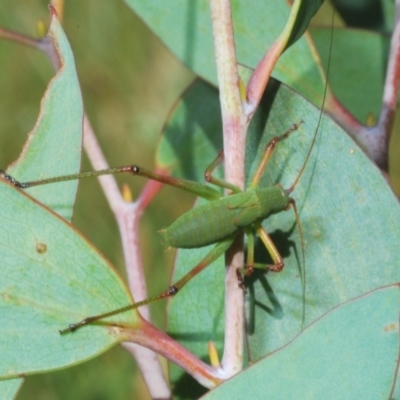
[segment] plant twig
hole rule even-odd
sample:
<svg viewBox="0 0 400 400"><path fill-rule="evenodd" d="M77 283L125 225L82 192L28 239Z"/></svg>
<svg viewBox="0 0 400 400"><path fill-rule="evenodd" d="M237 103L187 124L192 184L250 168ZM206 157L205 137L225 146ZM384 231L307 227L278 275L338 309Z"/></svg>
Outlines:
<svg viewBox="0 0 400 400"><path fill-rule="evenodd" d="M240 86L235 49L230 2L229 0L210 0L215 52L222 114L225 164L225 179L243 190L244 186L245 141L246 137L245 121L240 94ZM242 369L244 334L244 321L243 314L244 298L242 290L239 288L236 271L244 266L243 239L241 235L228 252L226 256L225 299L225 333L224 352L221 365L227 377L234 375Z"/></svg>
<svg viewBox="0 0 400 400"><path fill-rule="evenodd" d="M140 206L141 202L128 203L123 198L116 183L115 178L111 175L105 175L98 178L108 202L116 218L122 241L125 263L130 291L134 294L135 301L140 301L148 297L143 268L138 236L138 224L144 208ZM153 398L170 398L170 391L164 378L160 363L156 354L147 348L130 343L124 343L124 347L134 355L149 390ZM95 136L86 114L84 120L84 147L87 154L94 169L106 169L109 167ZM150 321L150 316L149 307L146 305L140 308L140 313L146 320ZM150 197L155 195L157 191L145 190L149 194L146 198L148 204ZM149 180L146 186L157 186Z"/></svg>

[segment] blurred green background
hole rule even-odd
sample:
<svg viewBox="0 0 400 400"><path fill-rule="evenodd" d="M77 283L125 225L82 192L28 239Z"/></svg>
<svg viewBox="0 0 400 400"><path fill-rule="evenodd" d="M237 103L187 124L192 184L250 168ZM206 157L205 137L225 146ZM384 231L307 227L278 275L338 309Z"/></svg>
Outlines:
<svg viewBox="0 0 400 400"><path fill-rule="evenodd" d="M65 4L63 25L74 53L86 111L109 163L113 166L135 163L152 168L156 144L165 119L178 96L195 77L173 57L161 43L122 1L109 2L69 0ZM16 159L29 132L33 127L39 111L40 100L53 73L51 66L44 55L36 50L0 39L0 164L2 169ZM57 372L28 377L17 399L145 399L149 397L133 358L122 348L117 346L100 357L79 366ZM164 188L142 219L141 243L150 293L160 292L168 285L173 253L165 251L156 232L170 223L182 212L180 207L189 207L194 197L181 194L178 208L173 188ZM117 226L96 180L81 181L73 222L106 256L124 274L124 264ZM0 4L0 26L37 38L38 21L49 22L48 0L24 0L17 3L11 0L2 0ZM163 328L165 301L152 305L152 313L158 326ZM128 183L134 196L140 193L144 180L125 177L119 181ZM85 156L81 170L91 169Z"/></svg>
<svg viewBox="0 0 400 400"><path fill-rule="evenodd" d="M111 166L135 163L151 168L158 137L169 111L180 94L195 77L173 57L162 44L122 1L70 0L65 2L64 27L74 53L86 111ZM38 51L0 39L0 168L4 168L17 158L28 133L33 127L39 111L40 100L53 72L45 56ZM133 359L125 350L118 346L100 357L70 369L27 378L17 399L145 399L149 397ZM141 227L141 240L144 262L150 293L158 293L168 285L173 253L165 251L156 232L167 225L182 213L182 208L188 208L193 200L192 196L181 193L177 202L175 189L164 188L143 217ZM81 181L73 223L111 260L124 276L122 252L117 228L96 180ZM48 0L18 0L18 7L13 0L1 0L0 5L0 26L37 38L38 21L49 22ZM392 149L392 168L394 180L399 187L400 157L395 156L398 146L394 138ZM152 304L152 313L158 326L163 327L165 323L164 302ZM134 196L140 193L144 180L124 177L118 181L129 183ZM82 170L92 169L84 156Z"/></svg>

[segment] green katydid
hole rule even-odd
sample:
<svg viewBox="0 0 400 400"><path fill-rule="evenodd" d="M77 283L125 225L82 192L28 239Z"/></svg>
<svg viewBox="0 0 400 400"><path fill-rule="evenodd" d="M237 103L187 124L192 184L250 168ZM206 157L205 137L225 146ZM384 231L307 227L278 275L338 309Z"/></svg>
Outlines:
<svg viewBox="0 0 400 400"><path fill-rule="evenodd" d="M178 248L194 248L215 244L214 248L189 272L163 292L155 296L106 313L86 318L59 332L64 333L73 331L85 325L110 316L142 306L156 300L173 296L189 281L228 250L237 235L243 230L247 237L247 256L246 265L237 271L239 286L244 289L243 275L250 275L255 267L259 267L254 261L254 232L258 234L272 258L273 264L262 267L277 272L283 269L284 263L282 258L269 235L261 225L263 220L292 206L295 212L297 223L302 238L301 228L295 201L290 195L301 177L311 153L318 131L319 121L306 159L296 179L289 189L283 189L280 185L276 185L260 188L258 185L274 150L278 142L289 137L291 133L298 129L301 122L295 124L283 134L272 139L266 147L263 157L246 190L242 191L237 187L229 183L214 177L211 172L223 159L222 151L213 163L205 171L206 182L231 191L227 196L223 196L218 190L197 182L177 179L169 176L164 176L135 165L64 176L28 182L19 182L5 172L0 170L0 175L16 187L22 189L39 185L116 173L129 173L158 181L192 193L209 201L208 203L197 207L184 214L163 231L163 239L168 246ZM303 260L304 265L304 246L302 246Z"/></svg>
<svg viewBox="0 0 400 400"><path fill-rule="evenodd" d="M228 190L232 193L225 196L215 189L201 183L158 174L150 170L134 165L120 167L97 171L92 171L29 182L19 182L5 172L0 170L1 176L19 189L27 189L34 186L109 174L128 173L154 180L185 190L209 201L208 203L196 207L184 214L163 231L163 239L168 246L178 248L196 248L215 243L215 246L193 269L163 292L157 295L112 311L98 315L89 317L60 331L62 334L73 331L85 325L144 305L156 300L174 296L182 287L214 261L226 252L240 231L244 231L247 236L247 256L246 265L237 271L239 286L244 289L243 275L250 275L255 267L260 268L260 265L254 263L254 231L260 237L272 259L273 264L261 267L273 271L278 272L282 270L284 263L282 258L265 229L261 225L262 221L272 215L288 209L293 205L301 238L302 236L295 200L289 196L297 184L306 166L317 136L318 126L316 130L305 161L296 179L289 189L285 189L279 184L262 188L257 187L278 142L287 138L298 129L302 121L289 128L284 134L275 137L267 144L261 161L253 176L247 189L243 191L229 183L214 177L211 172L223 161L223 152L219 153L217 157L205 171L206 182Z"/></svg>
<svg viewBox="0 0 400 400"><path fill-rule="evenodd" d="M179 280L157 295L102 314L88 317L76 323L70 324L67 329L59 330L61 334L72 332L83 326L102 319L137 308L157 300L174 296L188 282L227 251L242 230L247 236L247 256L246 265L237 270L238 284L245 291L243 275L249 276L255 268L262 268L275 272L281 271L284 266L283 260L271 238L261 224L269 216L293 207L301 241L303 236L295 200L289 196L299 181L305 169L315 143L322 116L321 110L313 138L304 162L294 182L289 189L285 189L279 184L263 187L257 187L278 142L287 139L304 121L294 124L282 135L273 137L266 146L260 162L247 188L243 191L234 185L213 176L212 172L223 160L222 150L204 173L205 178L208 183L231 192L225 196L220 191L201 183L160 174L136 165L125 166L56 177L21 183L1 169L0 176L19 189L26 189L35 186L65 181L111 174L128 173L163 183L189 192L209 201L207 203L196 207L181 216L167 228L162 231L164 243L170 247L179 248L199 248L215 243L214 248L195 266ZM254 232L259 236L273 261L273 265L262 265L254 263ZM305 267L304 245L302 242L302 262ZM322 99L324 104L327 86Z"/></svg>

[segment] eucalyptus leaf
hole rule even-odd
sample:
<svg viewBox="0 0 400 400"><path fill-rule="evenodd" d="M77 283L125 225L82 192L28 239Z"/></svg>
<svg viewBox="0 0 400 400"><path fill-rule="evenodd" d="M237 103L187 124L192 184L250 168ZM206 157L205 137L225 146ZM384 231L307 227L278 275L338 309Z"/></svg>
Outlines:
<svg viewBox="0 0 400 400"><path fill-rule="evenodd" d="M48 35L44 40L51 40L58 55L61 67L49 84L41 102L40 113L33 129L18 160L8 168L7 172L17 179L22 182L41 179L71 173L78 172L80 167L82 136L83 106L78 78L76 72L74 58L70 46L56 15L53 15ZM78 182L73 180L55 185L40 186L29 189L29 193L38 200L47 205L68 220L71 220Z"/></svg>
<svg viewBox="0 0 400 400"><path fill-rule="evenodd" d="M311 325L290 343L210 392L203 399L241 399L245 398L260 399L270 398L315 400L319 399L334 400L339 398L354 399L360 398L375 400L391 398L392 389L398 365L399 347L399 287L396 285L372 292L354 300L349 301L334 309Z"/></svg>
<svg viewBox="0 0 400 400"><path fill-rule="evenodd" d="M25 194L6 183L0 182L0 195L1 201L0 218L3 222L0 229L0 251L2 255L2 262L0 286L0 312L2 323L0 327L0 351L2 355L0 365L0 377L4 379L56 369L81 362L101 353L119 341L119 329L106 326L91 325L72 333L61 335L59 330L67 328L69 324L77 322L86 317L116 309L132 302L131 298L123 283L111 266L72 226ZM122 322L135 327L137 313L132 311L112 318L107 321Z"/></svg>
<svg viewBox="0 0 400 400"><path fill-rule="evenodd" d="M337 29L314 29L310 30L315 45L322 59L326 60L331 46L332 50L330 55L329 80L330 86L343 105L347 108L362 122L366 122L371 114L377 118L380 112L385 74L390 38L386 35L364 30L359 30L347 28Z"/></svg>
<svg viewBox="0 0 400 400"><path fill-rule="evenodd" d="M23 379L19 378L20 379L13 379L4 381L0 381L0 391L3 400L10 400L15 399L18 392L23 383Z"/></svg>

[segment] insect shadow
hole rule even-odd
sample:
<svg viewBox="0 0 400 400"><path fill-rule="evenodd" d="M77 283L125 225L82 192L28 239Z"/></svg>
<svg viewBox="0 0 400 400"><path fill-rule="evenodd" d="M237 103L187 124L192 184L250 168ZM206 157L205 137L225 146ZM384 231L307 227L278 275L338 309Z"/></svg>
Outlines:
<svg viewBox="0 0 400 400"><path fill-rule="evenodd" d="M251 335L255 332L256 322L256 309L267 313L276 319L282 319L284 316L284 312L279 300L279 296L274 291L272 286L268 281L268 277L272 272L265 269L256 268L250 276L246 277L245 281L247 293L246 306L246 326L247 334ZM299 270L299 277L302 273L301 268L301 257L298 251L297 242L291 239L293 233L296 229L296 224L294 223L289 231L285 231L278 229L271 233L270 235L281 255L286 259L290 256L293 250ZM271 264L271 257L260 239L255 242L255 251L257 259L256 263ZM262 293L260 293L260 288L262 288ZM275 275L273 272L271 276ZM258 288L256 291L256 285Z"/></svg>

